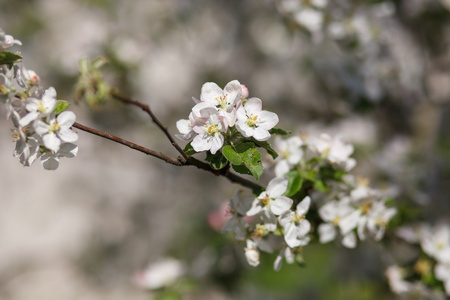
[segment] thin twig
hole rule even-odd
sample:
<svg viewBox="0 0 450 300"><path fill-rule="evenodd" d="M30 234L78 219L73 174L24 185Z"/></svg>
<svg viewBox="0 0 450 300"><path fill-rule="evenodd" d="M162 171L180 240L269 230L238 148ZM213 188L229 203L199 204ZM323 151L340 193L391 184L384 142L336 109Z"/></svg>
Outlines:
<svg viewBox="0 0 450 300"><path fill-rule="evenodd" d="M76 122L72 126L89 133L102 137L123 145L130 147L130 148L160 159L168 163L179 166L184 165L176 158L174 158L160 152L154 151L121 138L86 126Z"/></svg>
<svg viewBox="0 0 450 300"><path fill-rule="evenodd" d="M232 173L226 168L219 170L215 170L208 164L188 155L186 160L181 157L176 158L168 156L160 152L155 151L118 137L105 132L94 129L76 122L76 123L72 126L81 130L95 135L112 141L126 146L130 148L151 156L155 157L173 165L180 166L194 166L202 170L210 172L217 176L221 176L225 177L230 181L251 189L256 192L263 190L263 187L253 182Z"/></svg>
<svg viewBox="0 0 450 300"><path fill-rule="evenodd" d="M181 155L185 161L188 160L188 156L183 150L176 142L168 131L167 127L162 124L156 117L153 113L148 105L142 103L132 99L130 99L121 95L114 91L111 91L110 95L116 99L124 103L133 105L139 107L149 115L154 123L160 128L169 140L173 146Z"/></svg>

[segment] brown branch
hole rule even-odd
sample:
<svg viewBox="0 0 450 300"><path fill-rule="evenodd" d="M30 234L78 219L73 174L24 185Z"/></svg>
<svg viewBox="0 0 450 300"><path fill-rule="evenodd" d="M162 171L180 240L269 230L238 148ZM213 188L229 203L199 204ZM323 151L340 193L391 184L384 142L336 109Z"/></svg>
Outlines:
<svg viewBox="0 0 450 300"><path fill-rule="evenodd" d="M182 157L175 158L166 155L160 152L155 151L139 145L108 133L91 128L76 122L76 123L72 126L81 130L95 135L112 141L126 146L134 150L136 150L148 155L155 157L173 165L180 166L194 166L198 168L212 173L217 176L221 176L225 177L230 181L252 189L254 192L263 190L263 187L253 182L239 176L233 173L229 172L228 167L220 170L215 170L208 164L190 156L187 156L187 160Z"/></svg>
<svg viewBox="0 0 450 300"><path fill-rule="evenodd" d="M147 148L141 146L134 143L108 133L97 130L86 126L76 122L72 126L89 133L102 137L123 145L127 146L132 149L139 151L146 154L160 159L166 162L175 165L180 166L183 164L178 159L166 155L160 152L157 152Z"/></svg>
<svg viewBox="0 0 450 300"><path fill-rule="evenodd" d="M156 117L153 113L148 105L142 103L132 99L130 99L121 95L114 91L110 91L110 95L116 99L124 103L133 105L139 107L149 115L154 123L160 128L169 140L173 146L181 155L184 161L188 160L188 156L184 151L176 142L168 131L167 127L162 124Z"/></svg>

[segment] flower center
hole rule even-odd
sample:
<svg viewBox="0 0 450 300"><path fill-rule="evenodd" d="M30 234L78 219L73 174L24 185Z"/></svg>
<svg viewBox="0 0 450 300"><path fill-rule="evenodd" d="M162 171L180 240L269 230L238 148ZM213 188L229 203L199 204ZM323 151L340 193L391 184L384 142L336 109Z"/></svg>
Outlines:
<svg viewBox="0 0 450 300"><path fill-rule="evenodd" d="M37 107L38 112L42 114L46 112L46 109L42 102L42 100L38 100Z"/></svg>
<svg viewBox="0 0 450 300"><path fill-rule="evenodd" d="M298 214L297 213L293 216L292 220L292 224L293 223L297 225L299 225L306 217L304 215Z"/></svg>
<svg viewBox="0 0 450 300"><path fill-rule="evenodd" d="M332 224L336 226L338 226L341 218L339 215L338 217L337 217L330 222Z"/></svg>
<svg viewBox="0 0 450 300"><path fill-rule="evenodd" d="M363 214L367 214L371 209L372 207L372 203L369 201L368 201L365 203L359 208Z"/></svg>
<svg viewBox="0 0 450 300"><path fill-rule="evenodd" d="M219 132L219 130L218 125L214 124L208 124L210 125L206 125L204 131L210 136L214 135Z"/></svg>
<svg viewBox="0 0 450 300"><path fill-rule="evenodd" d="M267 197L265 197L261 199L260 200L261 203L263 207L269 206L269 205L271 201L271 199L270 198L266 196Z"/></svg>
<svg viewBox="0 0 450 300"><path fill-rule="evenodd" d="M5 83L0 83L0 95L5 95L9 93L11 91L3 84Z"/></svg>
<svg viewBox="0 0 450 300"><path fill-rule="evenodd" d="M257 224L255 230L251 233L250 237L253 238L262 238L267 232L266 226L265 225Z"/></svg>
<svg viewBox="0 0 450 300"><path fill-rule="evenodd" d="M49 132L53 132L54 133L58 132L61 128L61 125L55 121L55 123L51 124L49 127Z"/></svg>
<svg viewBox="0 0 450 300"><path fill-rule="evenodd" d="M226 100L227 96L227 94L225 94L223 95L215 98L215 99L218 103L218 105L216 105L216 108L223 110L227 108L228 106L228 104Z"/></svg>
<svg viewBox="0 0 450 300"><path fill-rule="evenodd" d="M256 125L260 120L257 115L250 114L250 116L248 116L248 118L246 122L246 126L247 125L250 127L255 127Z"/></svg>

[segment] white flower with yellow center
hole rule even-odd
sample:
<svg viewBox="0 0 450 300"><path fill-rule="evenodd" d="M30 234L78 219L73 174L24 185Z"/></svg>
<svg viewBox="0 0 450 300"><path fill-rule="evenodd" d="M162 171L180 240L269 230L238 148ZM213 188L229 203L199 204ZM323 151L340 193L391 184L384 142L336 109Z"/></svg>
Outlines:
<svg viewBox="0 0 450 300"><path fill-rule="evenodd" d="M309 209L311 201L310 197L306 196L297 206L295 212L290 210L286 212L279 217L279 221L280 225L284 228L284 237L287 245L292 248L306 245L304 239L309 232L311 228L311 226L308 220L306 220L305 215Z"/></svg>
<svg viewBox="0 0 450 300"><path fill-rule="evenodd" d="M211 82L207 82L202 86L200 99L201 101L198 105L205 107L202 105L207 105L214 108L218 111L220 116L224 117L227 121L228 126L232 127L235 123L236 119L236 112L235 105L241 98L242 89L241 85L238 80L233 80L227 84L223 90L215 83Z"/></svg>
<svg viewBox="0 0 450 300"><path fill-rule="evenodd" d="M287 197L281 195L286 192L288 183L288 179L285 177L276 177L269 182L268 186L266 191L261 193L258 197L253 200L252 207L247 212L247 216L253 216L261 213L262 218L264 223L269 231L272 231L276 229L276 219L275 215L280 215L289 210L293 204L293 200Z"/></svg>
<svg viewBox="0 0 450 300"><path fill-rule="evenodd" d="M38 119L34 124L35 129L37 134L41 136L45 147L51 151L58 152L60 148L61 142L73 143L78 139L78 135L73 131L72 132L71 127L75 121L76 118L74 113L70 111L64 111L55 118L53 115L51 115L48 124Z"/></svg>
<svg viewBox="0 0 450 300"><path fill-rule="evenodd" d="M199 110L200 117L196 121L193 131L198 134L191 143L192 146L196 152L206 151L209 150L213 154L214 154L223 147L224 139L223 133L227 132L227 123L224 117L220 116L218 112L215 108L211 107L207 107Z"/></svg>
<svg viewBox="0 0 450 300"><path fill-rule="evenodd" d="M39 117L44 117L49 115L53 112L56 107L57 102L56 97L56 92L54 88L50 86L44 93L42 99L30 98L27 100L26 109L29 113L21 119L21 125L24 126L28 125L32 121L36 120Z"/></svg>
<svg viewBox="0 0 450 300"><path fill-rule="evenodd" d="M237 111L237 116L236 127L241 134L245 137L253 137L259 141L265 141L269 139L271 135L270 136L269 130L273 128L277 124L279 120L278 116L275 113L263 110L262 109L262 101L258 98L250 98L244 105L239 107Z"/></svg>

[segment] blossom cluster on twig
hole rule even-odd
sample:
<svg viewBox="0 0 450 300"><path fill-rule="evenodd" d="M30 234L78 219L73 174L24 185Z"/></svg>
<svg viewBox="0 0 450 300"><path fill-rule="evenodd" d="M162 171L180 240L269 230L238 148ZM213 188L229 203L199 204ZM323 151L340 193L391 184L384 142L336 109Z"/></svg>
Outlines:
<svg viewBox="0 0 450 300"><path fill-rule="evenodd" d="M6 34L0 28L0 101L6 105L7 117L11 119L14 127L13 132L13 139L16 143L14 154L24 166L29 166L40 157L43 168L51 170L58 168L60 157L67 157L71 158L76 156L78 148L74 143L78 140L78 135L71 128L76 118L74 112L66 111L68 103L62 100L57 100L56 90L52 87L45 90L40 85L40 79L36 72L28 69L22 64L20 56L5 50L16 44L21 46L21 42Z"/></svg>

